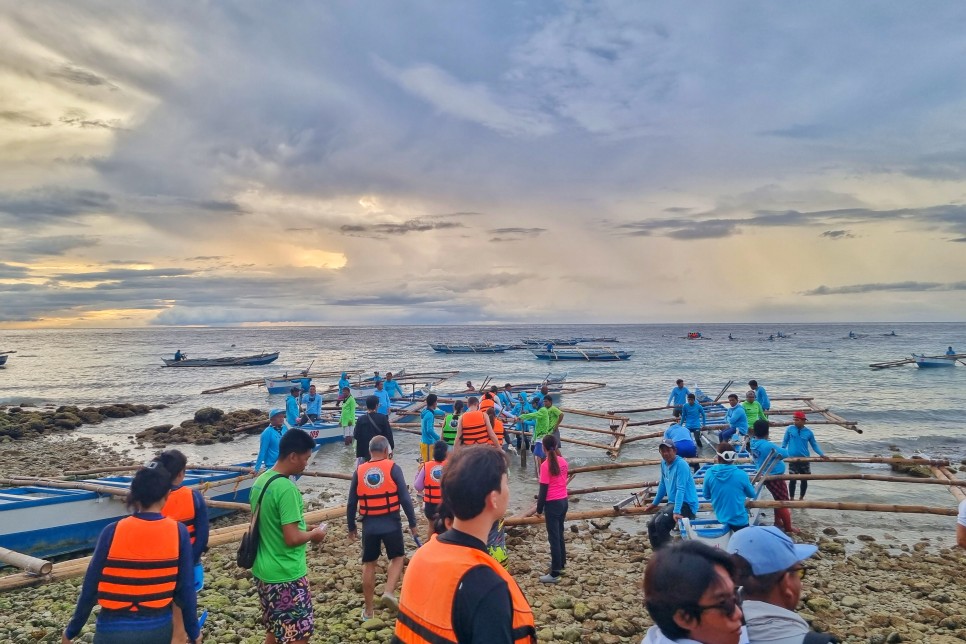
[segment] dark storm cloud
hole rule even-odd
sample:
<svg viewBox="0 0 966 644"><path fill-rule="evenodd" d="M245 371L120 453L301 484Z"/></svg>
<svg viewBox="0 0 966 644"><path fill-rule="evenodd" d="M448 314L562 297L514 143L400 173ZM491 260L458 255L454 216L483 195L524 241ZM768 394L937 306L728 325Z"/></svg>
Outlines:
<svg viewBox="0 0 966 644"><path fill-rule="evenodd" d="M70 83L92 87L104 86L113 90L117 89L115 85L93 72L66 63L49 72L48 75L53 78L64 80Z"/></svg>
<svg viewBox="0 0 966 644"><path fill-rule="evenodd" d="M0 111L0 121L5 121L11 124L18 125L23 125L31 127L49 127L53 124L47 120L27 112L8 110L6 111Z"/></svg>
<svg viewBox="0 0 966 644"><path fill-rule="evenodd" d="M14 266L0 262L0 279L13 279L25 277L30 273L26 267Z"/></svg>
<svg viewBox="0 0 966 644"><path fill-rule="evenodd" d="M395 236L449 229L466 228L462 223L435 221L417 218L400 224L390 223L368 224L349 224L340 226L339 230L346 235L362 237L383 238L387 236Z"/></svg>
<svg viewBox="0 0 966 644"><path fill-rule="evenodd" d="M37 224L89 214L114 213L117 208L110 194L99 191L58 187L43 187L15 192L0 193L0 220L6 218L25 224Z"/></svg>
<svg viewBox="0 0 966 644"><path fill-rule="evenodd" d="M859 284L836 287L831 287L823 285L803 293L811 296L822 295L832 295L855 294L882 292L922 292L945 291L959 291L966 290L966 282L955 282L949 283L909 281L905 282Z"/></svg>
<svg viewBox="0 0 966 644"><path fill-rule="evenodd" d="M37 257L48 256L63 256L69 251L97 246L101 242L98 237L82 235L61 235L59 236L35 237L25 237L15 242L6 242L0 243L0 248L6 257L15 257L24 261L28 261Z"/></svg>
<svg viewBox="0 0 966 644"><path fill-rule="evenodd" d="M850 231L846 230L828 230L830 231L825 231L819 236L823 237L836 240L840 239L851 238L855 237Z"/></svg>
<svg viewBox="0 0 966 644"><path fill-rule="evenodd" d="M665 219L646 220L622 224L616 227L618 232L629 231L630 236L650 236L654 235L663 236L684 240L693 239L706 239L723 238L736 234L739 220L712 219L706 220L692 220L679 218Z"/></svg>
<svg viewBox="0 0 966 644"><path fill-rule="evenodd" d="M61 282L121 281L135 279L174 277L181 277L194 274L196 271L178 268L160 268L156 269L115 269L102 271L62 274L54 275L51 279Z"/></svg>

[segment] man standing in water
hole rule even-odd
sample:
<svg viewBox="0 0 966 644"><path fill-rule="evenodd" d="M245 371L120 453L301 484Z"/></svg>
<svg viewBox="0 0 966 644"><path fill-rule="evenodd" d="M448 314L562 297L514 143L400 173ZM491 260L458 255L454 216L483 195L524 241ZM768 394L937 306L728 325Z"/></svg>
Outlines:
<svg viewBox="0 0 966 644"><path fill-rule="evenodd" d="M384 388L384 384L381 379L375 382L375 390L373 395L377 397L378 401L377 412L384 415L388 416L391 403L390 397L388 393Z"/></svg>
<svg viewBox="0 0 966 644"><path fill-rule="evenodd" d="M793 425L787 428L782 441L781 448L787 448L789 458L810 456L809 448L813 449L817 455L824 460L829 460L820 448L811 429L805 426L806 414L800 410L793 413ZM788 464L790 474L806 475L811 474L810 462L793 461ZM797 480L790 480L789 485L790 500L794 500ZM808 485L808 481L803 479L801 483L801 492L800 499L804 499Z"/></svg>

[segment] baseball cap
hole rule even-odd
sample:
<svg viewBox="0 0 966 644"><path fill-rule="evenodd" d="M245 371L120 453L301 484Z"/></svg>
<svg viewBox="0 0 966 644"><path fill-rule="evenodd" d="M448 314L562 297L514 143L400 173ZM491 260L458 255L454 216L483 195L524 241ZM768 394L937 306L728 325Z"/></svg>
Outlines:
<svg viewBox="0 0 966 644"><path fill-rule="evenodd" d="M818 550L817 546L809 544L796 544L783 532L775 526L752 526L734 533L726 548L729 553L740 555L748 562L755 577L785 570L815 554Z"/></svg>
<svg viewBox="0 0 966 644"><path fill-rule="evenodd" d="M801 419L805 420L806 418L806 414L802 411L795 411L793 415L794 420L795 419Z"/></svg>
<svg viewBox="0 0 966 644"><path fill-rule="evenodd" d="M677 448L673 440L666 438L661 441L658 446L659 450L662 447L669 447L675 449Z"/></svg>
<svg viewBox="0 0 966 644"><path fill-rule="evenodd" d="M270 419L280 414L286 414L286 410L284 409L272 409L269 414L269 419Z"/></svg>

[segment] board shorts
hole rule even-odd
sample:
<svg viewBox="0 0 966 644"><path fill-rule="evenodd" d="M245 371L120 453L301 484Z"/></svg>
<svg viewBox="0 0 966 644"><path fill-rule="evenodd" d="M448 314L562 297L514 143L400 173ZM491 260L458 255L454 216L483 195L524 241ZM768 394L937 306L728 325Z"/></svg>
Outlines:
<svg viewBox="0 0 966 644"><path fill-rule="evenodd" d="M439 505L438 503L426 502L424 501L423 507L426 518L432 523L435 518L437 514Z"/></svg>
<svg viewBox="0 0 966 644"><path fill-rule="evenodd" d="M420 453L422 460L424 463L432 460L432 453L434 446L433 444L427 444L420 442Z"/></svg>
<svg viewBox="0 0 966 644"><path fill-rule="evenodd" d="M532 449L533 455L541 459L546 458L546 454L542 444L542 440L534 442Z"/></svg>
<svg viewBox="0 0 966 644"><path fill-rule="evenodd" d="M262 609L262 622L273 634L280 644L310 639L314 631L314 618L312 600L307 577L304 576L291 582L267 583L255 578L255 583Z"/></svg>
<svg viewBox="0 0 966 644"><path fill-rule="evenodd" d="M790 474L811 474L810 462L789 462L788 465Z"/></svg>
<svg viewBox="0 0 966 644"><path fill-rule="evenodd" d="M354 425L348 425L343 427L344 435L345 438L353 438L354 434Z"/></svg>
<svg viewBox="0 0 966 644"><path fill-rule="evenodd" d="M366 534L365 529L363 527L362 542L363 547L362 560L363 564L373 562L379 559L383 544L384 544L387 557L391 560L405 555L405 550L402 533L401 529L389 533L372 535Z"/></svg>

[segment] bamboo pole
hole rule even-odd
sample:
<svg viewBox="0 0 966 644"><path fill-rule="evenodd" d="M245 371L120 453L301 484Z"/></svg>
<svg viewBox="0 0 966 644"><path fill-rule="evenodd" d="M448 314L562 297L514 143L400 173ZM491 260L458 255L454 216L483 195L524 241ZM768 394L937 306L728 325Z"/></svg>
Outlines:
<svg viewBox="0 0 966 644"><path fill-rule="evenodd" d="M607 430L596 428L582 426L576 425L564 424L560 424L559 427L566 429L572 429L580 431L586 431L596 433L605 434L613 436L617 433L616 430Z"/></svg>
<svg viewBox="0 0 966 644"><path fill-rule="evenodd" d="M944 479L938 479L876 475L870 474L836 474L822 475L808 474L802 475L796 474L766 475L766 480L820 481L827 480L862 480L903 483L942 485L958 487L966 487L966 480L948 481Z"/></svg>
<svg viewBox="0 0 966 644"><path fill-rule="evenodd" d="M928 514L944 516L957 516L958 508L936 507L913 505L879 504L847 502L803 501L775 501L759 500L746 502L746 508L772 508L811 509L874 512L900 513L911 514Z"/></svg>
<svg viewBox="0 0 966 644"><path fill-rule="evenodd" d="M324 472L306 471L301 474L301 476L328 478L331 478L345 480L352 480L352 474L337 472Z"/></svg>
<svg viewBox="0 0 966 644"><path fill-rule="evenodd" d="M572 414L604 419L611 420L628 420L610 412L605 413L586 410L581 410L569 408L560 408L561 412L568 414Z"/></svg>
<svg viewBox="0 0 966 644"><path fill-rule="evenodd" d="M623 442L625 444L632 442L648 439L659 438L663 436L665 432L655 432L647 434L625 438Z"/></svg>
<svg viewBox="0 0 966 644"><path fill-rule="evenodd" d="M0 562L19 568L33 575L44 575L49 574L53 566L52 562L34 557L2 547L0 547Z"/></svg>
<svg viewBox="0 0 966 644"><path fill-rule="evenodd" d="M960 489L954 485L961 482L956 480L949 471L944 468L934 466L929 468L934 476L948 486L947 488L957 501L960 502L966 500L966 494Z"/></svg>
<svg viewBox="0 0 966 644"><path fill-rule="evenodd" d="M238 511L250 511L250 505L247 503L220 501L206 498L205 502L208 507Z"/></svg>
<svg viewBox="0 0 966 644"><path fill-rule="evenodd" d="M913 459L882 457L833 457L824 458L818 457L791 457L783 460L787 462L821 462L858 463L903 464L948 466L949 462L945 459ZM658 459L645 460L576 467L569 469L571 473L587 472L659 465L662 461ZM683 459L690 463L701 463L710 462L711 459L698 459Z"/></svg>
<svg viewBox="0 0 966 644"><path fill-rule="evenodd" d="M631 489L643 488L651 486L657 486L659 482L639 482L635 483L627 483L574 489L567 492L571 496L575 496L584 494Z"/></svg>

